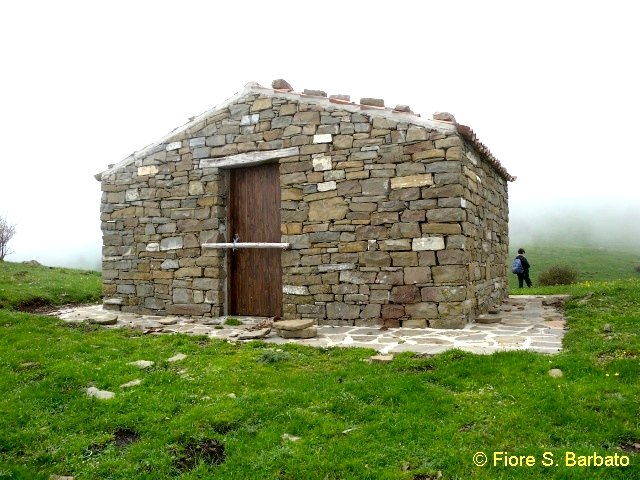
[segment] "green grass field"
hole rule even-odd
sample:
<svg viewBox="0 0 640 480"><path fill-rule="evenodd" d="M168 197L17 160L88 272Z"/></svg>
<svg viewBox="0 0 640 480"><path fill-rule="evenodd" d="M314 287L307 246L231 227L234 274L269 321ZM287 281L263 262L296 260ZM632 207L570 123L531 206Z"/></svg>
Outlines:
<svg viewBox="0 0 640 480"><path fill-rule="evenodd" d="M545 288L577 296L565 307L569 326L563 352L552 357L528 352L511 352L480 356L453 350L433 357L401 354L388 364L371 364L365 361L373 352L360 349L316 349L291 345L278 347L260 342L238 344L180 335L152 336L129 330L108 330L88 325L70 326L54 319L16 311L14 307L30 304L27 277L35 287L32 296L57 304L95 300L99 295L99 275L87 272L36 268L0 262L0 359L0 479L49 479L51 475L71 475L78 479L436 479L640 478L640 360L640 278L584 280L578 285ZM89 399L84 390L91 386L117 394L109 400ZM526 247L535 269L551 253ZM624 466L580 466L590 458L592 462L629 462ZM128 364L141 359L155 361L154 367L143 370ZM473 464L478 452L487 454L490 462L483 467ZM520 462L519 456L530 456L535 466L508 466ZM550 367L564 371L562 379L548 376ZM187 355L181 362L168 362L177 352ZM125 388L120 386L137 378L141 385Z"/></svg>
<svg viewBox="0 0 640 480"><path fill-rule="evenodd" d="M23 309L36 309L43 306L98 302L101 297L101 276L99 272L50 267L25 263L0 262L0 308Z"/></svg>
<svg viewBox="0 0 640 480"><path fill-rule="evenodd" d="M538 286L537 280L539 275L553 266L560 265L567 265L578 270L578 282L604 281L631 278L640 278L640 273L634 269L640 266L640 255L627 252L579 246L553 245L534 245L522 247L526 249L526 256L531 266L530 275L534 287ZM510 291L515 294L522 293L544 293L550 290L535 288L529 292L525 290L519 291L516 274L509 274ZM511 261L517 254L518 245L512 245L510 251L508 262L509 272L510 272Z"/></svg>

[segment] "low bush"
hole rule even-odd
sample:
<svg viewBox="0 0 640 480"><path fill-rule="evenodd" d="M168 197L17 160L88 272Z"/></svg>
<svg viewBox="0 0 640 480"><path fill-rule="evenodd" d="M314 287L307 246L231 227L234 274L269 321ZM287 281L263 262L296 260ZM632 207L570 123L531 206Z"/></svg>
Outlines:
<svg viewBox="0 0 640 480"><path fill-rule="evenodd" d="M540 274L538 280L539 285L543 286L560 285L569 285L577 282L577 277L578 273L576 269L566 265L559 265L552 267L548 270Z"/></svg>
<svg viewBox="0 0 640 480"><path fill-rule="evenodd" d="M280 350L266 350L260 355L259 361L266 364L275 363L286 360L290 358L290 353Z"/></svg>

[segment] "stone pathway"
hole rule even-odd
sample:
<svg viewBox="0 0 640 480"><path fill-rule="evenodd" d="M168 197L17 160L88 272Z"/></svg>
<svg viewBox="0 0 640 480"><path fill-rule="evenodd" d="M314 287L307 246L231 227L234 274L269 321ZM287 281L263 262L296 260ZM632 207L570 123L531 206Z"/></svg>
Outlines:
<svg viewBox="0 0 640 480"><path fill-rule="evenodd" d="M375 349L384 355L407 351L425 354L435 354L454 348L478 354L490 354L497 351L526 350L549 354L561 351L565 327L564 317L557 307L566 300L567 296L511 296L499 309L479 317L476 323L466 325L463 329L448 330L440 329L398 328L381 329L377 327L331 326L318 326L316 338L305 339L286 339L279 336L273 331L262 340L273 344L295 343L316 347L358 347ZM159 317L109 311L103 309L100 304L63 309L52 314L68 322L91 322L103 325L107 328L137 328L148 334L180 333L206 336L234 341L265 318L245 317L235 317L242 321L244 325L236 326L224 325L225 317L204 320L184 317Z"/></svg>

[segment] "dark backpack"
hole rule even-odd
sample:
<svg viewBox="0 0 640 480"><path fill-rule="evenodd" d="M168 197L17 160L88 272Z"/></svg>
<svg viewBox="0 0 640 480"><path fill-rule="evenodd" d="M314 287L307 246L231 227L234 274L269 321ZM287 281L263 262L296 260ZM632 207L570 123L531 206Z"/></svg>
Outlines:
<svg viewBox="0 0 640 480"><path fill-rule="evenodd" d="M513 260L511 268L513 274L520 274L524 273L524 269L520 258L517 257Z"/></svg>

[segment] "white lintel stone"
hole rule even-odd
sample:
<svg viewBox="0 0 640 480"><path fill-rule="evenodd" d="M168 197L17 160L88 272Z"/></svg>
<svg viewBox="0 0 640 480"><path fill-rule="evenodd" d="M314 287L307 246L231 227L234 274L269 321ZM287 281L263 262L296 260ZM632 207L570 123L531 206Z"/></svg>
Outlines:
<svg viewBox="0 0 640 480"><path fill-rule="evenodd" d="M138 176L151 176L156 174L160 171L158 167L154 165L149 165L151 166L144 166L138 167Z"/></svg>
<svg viewBox="0 0 640 480"><path fill-rule="evenodd" d="M167 145L166 147L166 151L169 151L181 149L182 143L181 141L175 141L177 142L172 142Z"/></svg>
<svg viewBox="0 0 640 480"><path fill-rule="evenodd" d="M211 158L206 158L200 159L199 168L222 167L238 167L256 165L268 162L275 159L285 158L299 155L299 147L295 146L277 150L257 151L233 155L225 157Z"/></svg>
<svg viewBox="0 0 640 480"><path fill-rule="evenodd" d="M414 238L412 241L412 250L415 251L438 250L442 250L445 248L444 239L443 237L425 237L421 238Z"/></svg>
<svg viewBox="0 0 640 480"><path fill-rule="evenodd" d="M293 295L307 295L309 294L308 287L304 286L284 285L283 286L283 292L284 294Z"/></svg>
<svg viewBox="0 0 640 480"><path fill-rule="evenodd" d="M327 156L320 156L322 157L313 158L312 161L314 171L326 171L332 169L332 162L331 157Z"/></svg>
<svg viewBox="0 0 640 480"><path fill-rule="evenodd" d="M322 182L317 184L318 193L319 192L323 192L332 190L336 190L337 186L335 181L330 181L326 182Z"/></svg>
<svg viewBox="0 0 640 480"><path fill-rule="evenodd" d="M331 143L332 141L332 134L315 134L313 138L313 142L314 144L323 143Z"/></svg>

